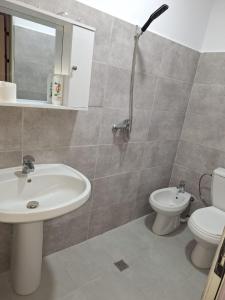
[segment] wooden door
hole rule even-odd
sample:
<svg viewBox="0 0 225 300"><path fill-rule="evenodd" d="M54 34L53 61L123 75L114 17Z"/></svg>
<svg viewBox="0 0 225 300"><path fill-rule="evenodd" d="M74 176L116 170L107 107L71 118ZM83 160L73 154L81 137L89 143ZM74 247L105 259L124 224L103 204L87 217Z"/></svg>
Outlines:
<svg viewBox="0 0 225 300"><path fill-rule="evenodd" d="M0 81L4 81L5 79L5 35L4 30L5 32L4 25L4 16L0 14Z"/></svg>
<svg viewBox="0 0 225 300"><path fill-rule="evenodd" d="M202 296L202 300L225 300L225 230L219 246L216 253L208 278L207 284Z"/></svg>
<svg viewBox="0 0 225 300"><path fill-rule="evenodd" d="M0 81L10 81L11 79L10 68L11 70L11 16L0 13Z"/></svg>

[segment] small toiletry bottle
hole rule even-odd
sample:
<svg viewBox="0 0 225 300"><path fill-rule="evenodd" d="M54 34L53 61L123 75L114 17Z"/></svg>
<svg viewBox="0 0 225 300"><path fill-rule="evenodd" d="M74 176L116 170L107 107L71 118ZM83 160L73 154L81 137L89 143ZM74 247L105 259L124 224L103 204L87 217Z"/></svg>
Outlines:
<svg viewBox="0 0 225 300"><path fill-rule="evenodd" d="M55 74L53 77L52 86L52 104L55 105L63 105L63 75L59 75Z"/></svg>

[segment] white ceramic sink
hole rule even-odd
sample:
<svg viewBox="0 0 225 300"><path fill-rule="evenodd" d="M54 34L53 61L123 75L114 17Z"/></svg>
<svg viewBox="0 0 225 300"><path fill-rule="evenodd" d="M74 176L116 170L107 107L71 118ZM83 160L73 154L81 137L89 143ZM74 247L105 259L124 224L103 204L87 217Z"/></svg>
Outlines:
<svg viewBox="0 0 225 300"><path fill-rule="evenodd" d="M9 223L13 223L13 236L11 266L13 287L16 293L20 295L27 295L32 293L39 287L41 276L43 238L43 221L63 215L77 209L87 201L91 192L91 185L88 179L78 171L72 168L62 164L49 164L44 165L36 165L34 172L27 175L22 175L22 167L11 168L0 170L0 222Z"/></svg>
<svg viewBox="0 0 225 300"><path fill-rule="evenodd" d="M35 165L35 173L31 173L27 176L23 176L21 173L21 167L6 169L0 171L0 222L11 223L24 223L41 221L54 218L74 210L84 204L90 196L91 186L89 180L79 172L65 165L47 165ZM37 201L38 207L34 209L26 208L30 201Z"/></svg>

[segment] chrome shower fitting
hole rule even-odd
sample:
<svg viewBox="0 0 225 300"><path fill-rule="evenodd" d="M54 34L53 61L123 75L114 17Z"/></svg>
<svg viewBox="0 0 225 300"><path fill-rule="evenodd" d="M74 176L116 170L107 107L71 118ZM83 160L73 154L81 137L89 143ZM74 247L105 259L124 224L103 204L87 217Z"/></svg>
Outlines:
<svg viewBox="0 0 225 300"><path fill-rule="evenodd" d="M151 15L143 27L136 26L136 32L134 36L134 47L132 63L132 69L130 81L130 89L129 110L129 119L126 119L119 123L120 124L115 124L112 126L112 130L115 135L118 131L124 134L125 133L129 139L132 130L133 120L133 108L134 88L135 72L137 53L139 39L142 35L147 29L153 21L166 11L169 7L168 5L164 4L152 14Z"/></svg>
<svg viewBox="0 0 225 300"><path fill-rule="evenodd" d="M117 131L121 131L125 133L129 134L130 122L130 121L131 120L127 119L118 124L114 124L112 128L113 133L117 133Z"/></svg>

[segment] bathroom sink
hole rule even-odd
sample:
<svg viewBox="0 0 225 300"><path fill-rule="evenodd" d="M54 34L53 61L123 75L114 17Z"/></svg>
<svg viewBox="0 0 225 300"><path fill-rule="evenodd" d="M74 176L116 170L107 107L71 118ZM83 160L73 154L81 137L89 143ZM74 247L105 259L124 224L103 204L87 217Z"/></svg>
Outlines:
<svg viewBox="0 0 225 300"><path fill-rule="evenodd" d="M90 195L91 188L89 180L79 172L65 165L58 164L56 165L47 165L35 165L35 172L25 176L21 174L21 167L0 170L0 222L9 223L24 223L41 221L51 219L69 212L78 208L86 202Z"/></svg>
<svg viewBox="0 0 225 300"><path fill-rule="evenodd" d="M18 295L27 295L33 293L39 286L41 279L42 256L43 242L43 224L45 220L51 219L68 213L78 208L88 200L91 192L91 185L88 179L78 171L72 168L62 164L53 164L37 165L33 166L29 160L32 156L24 156L24 163L27 163L21 167L12 168L0 170L0 222L13 224L12 248L11 267L13 288ZM58 236L59 239L64 237Z"/></svg>

